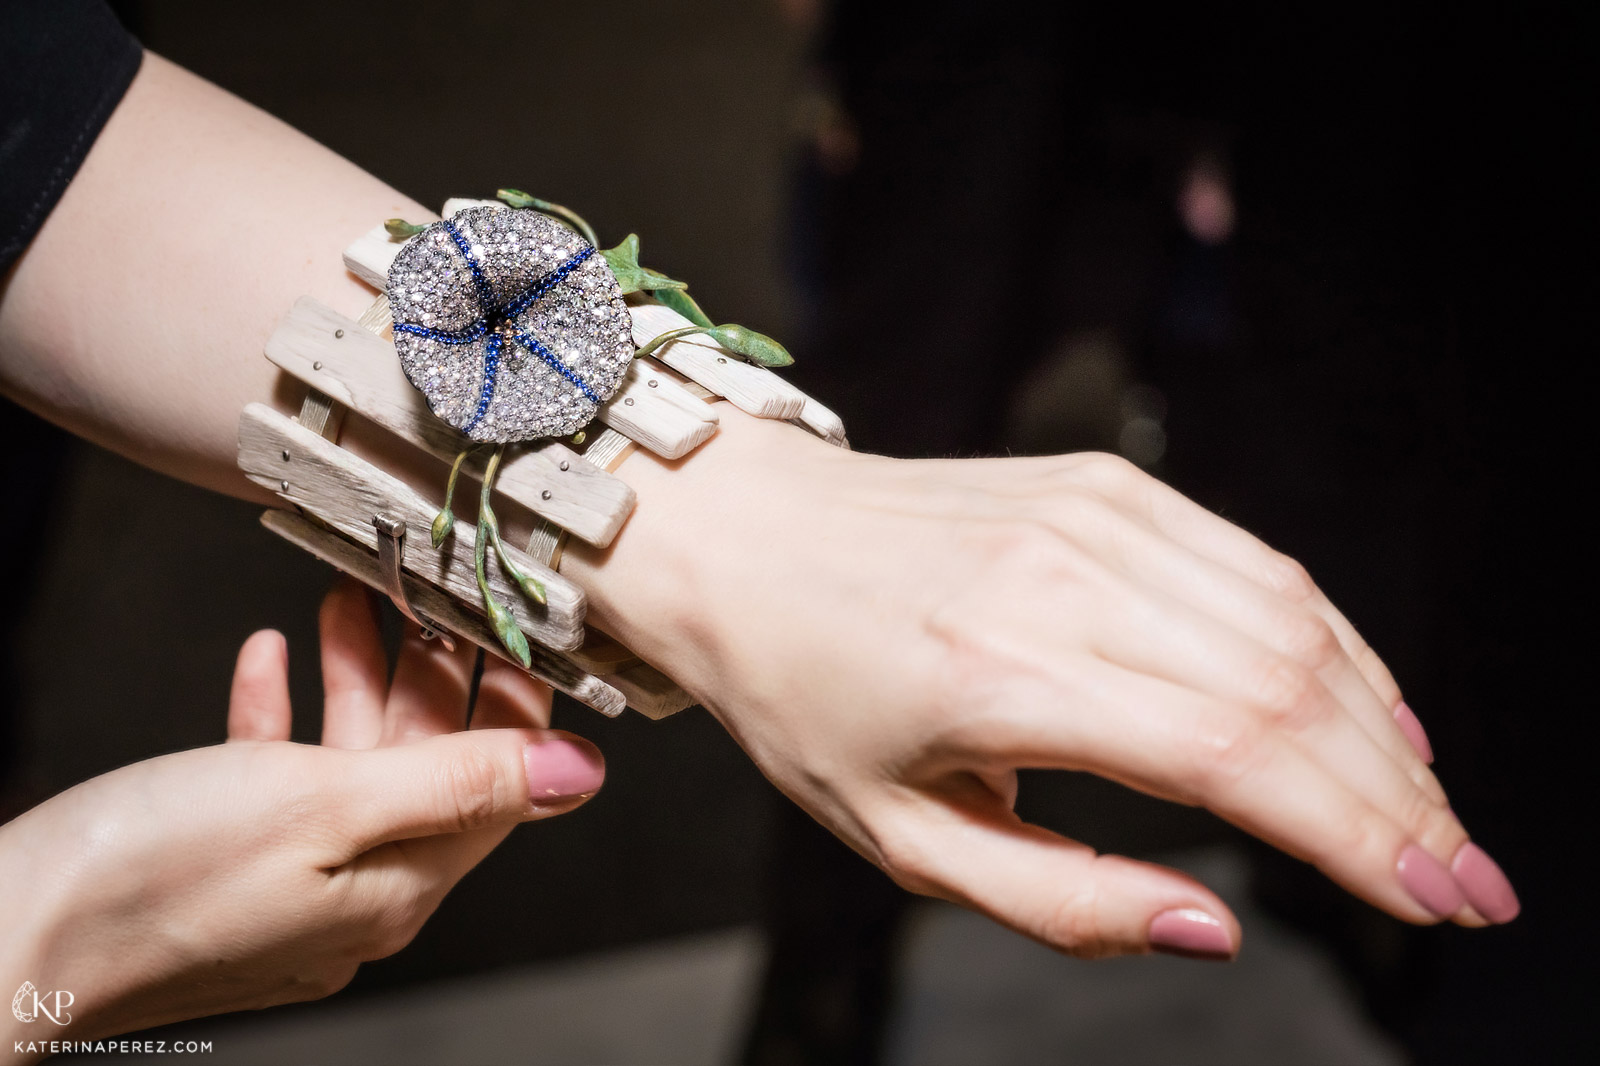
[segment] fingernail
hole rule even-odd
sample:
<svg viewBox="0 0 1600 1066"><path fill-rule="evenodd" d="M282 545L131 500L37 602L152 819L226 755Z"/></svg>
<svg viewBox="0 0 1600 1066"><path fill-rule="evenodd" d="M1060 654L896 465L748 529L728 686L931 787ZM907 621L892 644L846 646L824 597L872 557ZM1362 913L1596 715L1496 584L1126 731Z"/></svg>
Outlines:
<svg viewBox="0 0 1600 1066"><path fill-rule="evenodd" d="M1150 922L1148 938L1153 949L1167 954L1200 959L1231 959L1235 952L1229 935L1220 920L1199 909L1185 908L1161 912Z"/></svg>
<svg viewBox="0 0 1600 1066"><path fill-rule="evenodd" d="M1395 709L1394 714L1395 721L1415 751L1425 763L1432 764L1434 760L1434 755L1426 733L1419 719L1403 700Z"/></svg>
<svg viewBox="0 0 1600 1066"><path fill-rule="evenodd" d="M1397 864L1397 875L1400 882L1413 899L1435 916L1442 919L1450 917L1458 911L1465 900L1462 890L1445 866L1418 845L1410 844L1402 851Z"/></svg>
<svg viewBox="0 0 1600 1066"><path fill-rule="evenodd" d="M1482 848L1469 841L1459 849L1451 863L1451 870L1466 899L1478 913L1491 922L1501 924L1511 921L1520 913L1520 903L1510 881L1495 861Z"/></svg>
<svg viewBox="0 0 1600 1066"><path fill-rule="evenodd" d="M582 738L567 733L555 733L529 744L523 752L531 799L535 805L550 805L561 801L590 796L598 791L604 779L604 760L598 748Z"/></svg>

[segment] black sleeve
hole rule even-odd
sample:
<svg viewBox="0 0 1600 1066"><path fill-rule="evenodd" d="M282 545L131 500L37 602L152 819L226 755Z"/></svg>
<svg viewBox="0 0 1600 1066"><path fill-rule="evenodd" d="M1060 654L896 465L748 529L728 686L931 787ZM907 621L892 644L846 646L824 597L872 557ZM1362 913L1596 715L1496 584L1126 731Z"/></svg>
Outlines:
<svg viewBox="0 0 1600 1066"><path fill-rule="evenodd" d="M101 0L0 0L0 276L4 275L28 245L62 195L140 66L142 49Z"/></svg>

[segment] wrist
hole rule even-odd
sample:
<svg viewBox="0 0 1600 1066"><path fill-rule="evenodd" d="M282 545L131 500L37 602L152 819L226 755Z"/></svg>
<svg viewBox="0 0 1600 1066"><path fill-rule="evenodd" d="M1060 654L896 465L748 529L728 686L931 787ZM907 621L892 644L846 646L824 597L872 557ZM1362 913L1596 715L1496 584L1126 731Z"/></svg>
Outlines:
<svg viewBox="0 0 1600 1066"><path fill-rule="evenodd" d="M785 574L800 563L793 555L817 542L803 531L815 525L825 486L862 458L828 444L788 423L753 417L724 402L716 404L720 429L711 439L681 460L665 460L639 448L616 471L638 494L634 512L609 549L572 543L563 558L562 570L588 591L590 621L677 680L698 698L706 699L752 610L761 608L761 588L784 578L772 566L781 556Z"/></svg>

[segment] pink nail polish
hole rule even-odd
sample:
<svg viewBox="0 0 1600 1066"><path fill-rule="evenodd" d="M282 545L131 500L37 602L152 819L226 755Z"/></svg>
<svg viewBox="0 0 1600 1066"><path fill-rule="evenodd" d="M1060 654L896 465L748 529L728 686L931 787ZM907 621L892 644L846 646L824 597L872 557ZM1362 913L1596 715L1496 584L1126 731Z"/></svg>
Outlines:
<svg viewBox="0 0 1600 1066"><path fill-rule="evenodd" d="M1509 880L1499 866L1484 850L1469 841L1459 849L1451 863L1451 870L1467 901L1485 918L1491 922L1501 924L1511 921L1520 913L1520 903Z"/></svg>
<svg viewBox="0 0 1600 1066"><path fill-rule="evenodd" d="M1434 760L1434 755L1426 733L1420 721L1408 705L1402 701L1394 710L1395 721L1415 751L1425 763L1432 764Z"/></svg>
<svg viewBox="0 0 1600 1066"><path fill-rule="evenodd" d="M553 733L547 737L529 744L523 752L531 800L536 805L551 805L562 801L588 796L598 791L604 779L604 760L599 750L592 743L571 734Z"/></svg>
<svg viewBox="0 0 1600 1066"><path fill-rule="evenodd" d="M1190 958L1224 960L1233 958L1235 951L1229 936L1221 921L1200 909L1184 908L1161 912L1151 921L1147 937L1153 949L1160 952Z"/></svg>
<svg viewBox="0 0 1600 1066"><path fill-rule="evenodd" d="M1418 845L1410 844L1401 852L1396 869L1398 879L1413 899L1435 916L1442 919L1452 917L1466 900L1462 890L1445 866Z"/></svg>

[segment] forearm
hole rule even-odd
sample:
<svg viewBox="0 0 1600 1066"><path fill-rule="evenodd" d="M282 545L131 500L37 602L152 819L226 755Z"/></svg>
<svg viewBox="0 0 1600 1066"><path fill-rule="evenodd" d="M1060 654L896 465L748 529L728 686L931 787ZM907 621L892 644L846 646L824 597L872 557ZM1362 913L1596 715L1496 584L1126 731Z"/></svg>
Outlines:
<svg viewBox="0 0 1600 1066"><path fill-rule="evenodd" d="M247 402L273 400L286 409L299 399L261 352L273 326L298 296L307 294L354 316L372 301L371 291L344 270L337 252L344 242L386 216L431 217L424 208L267 114L151 54L57 207L9 277L0 298L0 387L8 396L76 433L166 473L230 494L264 498L236 469L237 416Z"/></svg>

